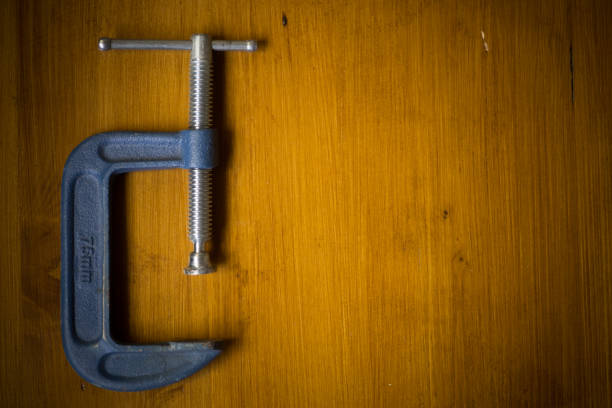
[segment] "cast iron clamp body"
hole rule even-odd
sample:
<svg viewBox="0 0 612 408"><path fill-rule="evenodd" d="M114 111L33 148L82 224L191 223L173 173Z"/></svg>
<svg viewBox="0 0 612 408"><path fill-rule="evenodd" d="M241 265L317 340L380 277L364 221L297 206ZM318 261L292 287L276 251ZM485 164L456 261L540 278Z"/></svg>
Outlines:
<svg viewBox="0 0 612 408"><path fill-rule="evenodd" d="M64 351L73 368L87 381L102 388L123 391L134 391L156 388L176 382L198 371L218 355L221 351L214 342L208 341L192 343L176 342L154 345L139 345L117 344L110 335L109 313L109 181L113 175L137 170L181 168L199 171L211 170L217 163L217 138L215 130L201 124L210 112L209 88L200 82L209 80L193 59L213 50L232 50L255 51L256 41L212 41L206 35L194 35L191 41L153 41L100 39L99 49L169 49L192 50L192 99L190 109L190 129L174 133L112 132L91 136L74 149L65 164L62 183L61 216L61 320ZM185 273L194 274L210 272L210 266L200 263L203 258L197 253L204 250L203 242L193 240L195 249ZM194 81L194 65L197 71Z"/></svg>

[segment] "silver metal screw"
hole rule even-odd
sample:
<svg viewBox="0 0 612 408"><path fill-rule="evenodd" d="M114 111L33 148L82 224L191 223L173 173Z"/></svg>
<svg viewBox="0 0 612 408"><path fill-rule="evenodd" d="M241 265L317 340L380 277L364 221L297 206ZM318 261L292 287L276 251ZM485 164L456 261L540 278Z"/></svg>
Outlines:
<svg viewBox="0 0 612 408"><path fill-rule="evenodd" d="M189 265L184 269L184 273L192 275L209 273L215 271L205 247L207 242L212 239L212 169L189 169L189 237L194 245L194 250L190 255ZM201 129L212 128L212 45L209 35L193 35L192 40L192 46L190 68L190 92L189 129Z"/></svg>
<svg viewBox="0 0 612 408"><path fill-rule="evenodd" d="M197 34L192 36L191 41L126 40L100 38L98 44L100 50L105 51L113 49L164 50L191 50L190 71L190 90L189 129L205 129L213 127L212 114L212 50L223 51L254 51L258 48L255 40L236 41L211 40L208 35ZM213 272L214 268L210 261L210 257L205 244L212 239L212 169L189 169L189 238L194 245L194 250L190 255L189 264L183 271L189 275L198 275Z"/></svg>

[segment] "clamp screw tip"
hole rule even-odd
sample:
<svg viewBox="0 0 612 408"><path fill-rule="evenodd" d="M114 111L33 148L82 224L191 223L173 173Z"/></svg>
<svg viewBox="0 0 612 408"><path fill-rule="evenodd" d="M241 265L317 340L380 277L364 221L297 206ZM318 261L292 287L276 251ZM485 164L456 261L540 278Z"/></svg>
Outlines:
<svg viewBox="0 0 612 408"><path fill-rule="evenodd" d="M185 275L199 275L211 273L215 271L215 269L210 260L209 253L204 251L196 252L195 251L190 254L190 261L188 266L184 270Z"/></svg>

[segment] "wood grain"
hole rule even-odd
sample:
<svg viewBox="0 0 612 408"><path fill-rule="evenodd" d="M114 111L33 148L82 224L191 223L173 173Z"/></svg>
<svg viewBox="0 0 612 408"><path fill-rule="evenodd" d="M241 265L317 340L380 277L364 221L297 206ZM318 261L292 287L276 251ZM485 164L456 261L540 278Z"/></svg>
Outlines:
<svg viewBox="0 0 612 408"><path fill-rule="evenodd" d="M362 1L358 2L236 1L11 1L1 5L1 164L1 400L5 406L219 406L248 407L328 406L612 406L612 86L612 5L606 1ZM259 53L216 55L216 120L223 136L223 164L215 176L216 274L197 278L182 275L190 247L186 234L186 172L178 171L143 172L119 177L113 184L112 324L114 337L130 343L213 338L229 340L226 351L206 369L172 387L127 395L99 389L83 382L67 363L62 350L59 319L60 187L63 164L71 150L88 135L109 130L177 130L187 127L188 54L172 52L97 52L98 36L182 39L204 31L217 38L265 40Z"/></svg>

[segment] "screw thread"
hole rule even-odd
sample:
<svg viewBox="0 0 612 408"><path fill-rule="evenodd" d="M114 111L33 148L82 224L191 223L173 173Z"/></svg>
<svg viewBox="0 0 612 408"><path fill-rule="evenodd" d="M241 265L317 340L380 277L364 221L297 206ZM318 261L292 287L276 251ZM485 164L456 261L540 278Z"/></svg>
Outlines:
<svg viewBox="0 0 612 408"><path fill-rule="evenodd" d="M189 174L189 238L193 243L201 246L206 242L212 239L212 170L208 169L190 169Z"/></svg>
<svg viewBox="0 0 612 408"><path fill-rule="evenodd" d="M191 59L190 66L190 95L189 118L189 127L192 129L203 129L213 127L212 114L212 77L212 60L209 58L203 58L201 59Z"/></svg>
<svg viewBox="0 0 612 408"><path fill-rule="evenodd" d="M212 169L189 169L189 217L188 222L189 238L194 244L197 252L203 249L205 243L212 239ZM209 43L207 52L201 53L191 59L190 68L190 94L189 125L190 129L204 129L213 127L212 114L212 61Z"/></svg>

